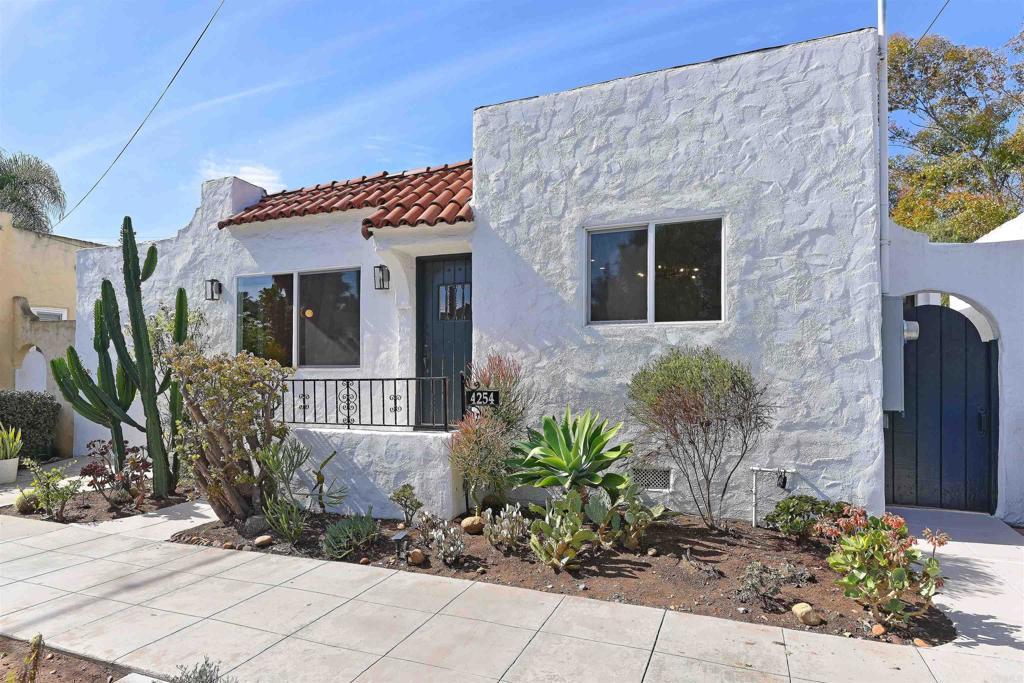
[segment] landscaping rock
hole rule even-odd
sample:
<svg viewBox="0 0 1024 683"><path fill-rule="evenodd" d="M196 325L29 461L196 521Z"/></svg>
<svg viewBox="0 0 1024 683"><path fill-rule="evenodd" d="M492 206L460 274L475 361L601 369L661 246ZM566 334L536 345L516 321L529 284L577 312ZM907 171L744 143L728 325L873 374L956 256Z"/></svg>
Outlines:
<svg viewBox="0 0 1024 683"><path fill-rule="evenodd" d="M359 564L364 565L369 565L371 560L367 557L363 557L359 560Z"/></svg>
<svg viewBox="0 0 1024 683"><path fill-rule="evenodd" d="M418 566L423 564L426 560L426 555L420 548L415 548L408 552L408 564Z"/></svg>
<svg viewBox="0 0 1024 683"><path fill-rule="evenodd" d="M478 574L482 574L486 573L486 569L483 567L479 567L474 571Z"/></svg>
<svg viewBox="0 0 1024 683"><path fill-rule="evenodd" d="M879 637L885 634L887 631L886 627L880 624L874 624L871 628L871 632L873 636Z"/></svg>
<svg viewBox="0 0 1024 683"><path fill-rule="evenodd" d="M808 603L798 603L792 606L791 610L803 624L810 626L816 626L821 624L823 620Z"/></svg>
<svg viewBox="0 0 1024 683"><path fill-rule="evenodd" d="M476 535L482 533L485 525L485 520L479 516L470 516L462 520L461 527L466 534Z"/></svg>
<svg viewBox="0 0 1024 683"><path fill-rule="evenodd" d="M273 542L273 537L270 535L261 535L253 540L253 545L258 548L262 548L270 546Z"/></svg>
<svg viewBox="0 0 1024 683"><path fill-rule="evenodd" d="M223 543L222 547L225 549L235 549L235 544L229 541Z"/></svg>
<svg viewBox="0 0 1024 683"><path fill-rule="evenodd" d="M918 637L916 637L912 640L914 645L920 648L930 648L931 646L929 643Z"/></svg>
<svg viewBox="0 0 1024 683"><path fill-rule="evenodd" d="M269 525L264 515L253 515L245 520L242 526L241 532L244 537L249 538L260 534L268 529Z"/></svg>
<svg viewBox="0 0 1024 683"><path fill-rule="evenodd" d="M656 548L652 547L647 550L647 555L651 557L654 557L658 555L658 551Z"/></svg>

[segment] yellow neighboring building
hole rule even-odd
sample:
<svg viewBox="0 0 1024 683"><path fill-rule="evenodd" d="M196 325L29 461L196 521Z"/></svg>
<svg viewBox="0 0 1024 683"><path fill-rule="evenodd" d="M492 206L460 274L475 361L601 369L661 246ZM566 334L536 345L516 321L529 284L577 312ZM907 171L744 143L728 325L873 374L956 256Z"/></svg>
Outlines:
<svg viewBox="0 0 1024 683"><path fill-rule="evenodd" d="M73 440L73 413L60 396L48 370L48 360L74 344L74 326L76 299L76 252L83 248L102 246L94 243L56 235L37 233L14 228L11 214L0 212L0 389L45 390L55 395L63 405L54 447L62 456L71 456Z"/></svg>

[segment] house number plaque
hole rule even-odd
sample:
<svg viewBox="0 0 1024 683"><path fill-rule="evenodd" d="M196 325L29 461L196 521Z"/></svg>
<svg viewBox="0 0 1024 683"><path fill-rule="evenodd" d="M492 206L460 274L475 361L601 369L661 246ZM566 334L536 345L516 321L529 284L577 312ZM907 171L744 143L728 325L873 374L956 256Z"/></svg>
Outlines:
<svg viewBox="0 0 1024 683"><path fill-rule="evenodd" d="M497 390L489 390L474 389L465 391L465 402L468 407L492 407L500 405L500 392Z"/></svg>

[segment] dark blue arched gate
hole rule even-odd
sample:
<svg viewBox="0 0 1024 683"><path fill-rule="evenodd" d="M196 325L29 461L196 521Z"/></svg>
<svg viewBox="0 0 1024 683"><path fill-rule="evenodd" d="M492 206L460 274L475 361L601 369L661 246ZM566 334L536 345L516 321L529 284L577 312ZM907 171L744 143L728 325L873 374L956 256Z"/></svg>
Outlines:
<svg viewBox="0 0 1024 683"><path fill-rule="evenodd" d="M976 328L964 315L948 307L930 305L916 306L908 304L904 310L904 319L917 321L921 329L918 340L905 343L904 351L905 411L886 413L886 503L988 512L994 512L996 500L997 393L997 341L982 342Z"/></svg>

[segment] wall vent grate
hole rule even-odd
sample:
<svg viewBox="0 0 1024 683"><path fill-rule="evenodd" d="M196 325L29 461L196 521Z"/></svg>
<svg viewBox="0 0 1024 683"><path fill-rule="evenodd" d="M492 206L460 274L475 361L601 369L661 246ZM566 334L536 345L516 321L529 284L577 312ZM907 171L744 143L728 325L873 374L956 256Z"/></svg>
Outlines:
<svg viewBox="0 0 1024 683"><path fill-rule="evenodd" d="M654 490L667 491L671 489L671 469L667 468L638 468L632 470L632 476L635 482L642 488L646 490Z"/></svg>

